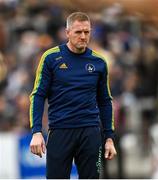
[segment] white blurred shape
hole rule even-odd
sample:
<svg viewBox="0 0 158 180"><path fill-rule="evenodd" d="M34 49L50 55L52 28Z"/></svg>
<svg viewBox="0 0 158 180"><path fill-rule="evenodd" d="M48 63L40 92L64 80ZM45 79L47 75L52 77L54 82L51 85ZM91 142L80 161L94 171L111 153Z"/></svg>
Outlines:
<svg viewBox="0 0 158 180"><path fill-rule="evenodd" d="M17 149L18 145L17 136L11 133L0 133L0 179L15 179L19 177L18 167L18 163L17 158L18 158Z"/></svg>

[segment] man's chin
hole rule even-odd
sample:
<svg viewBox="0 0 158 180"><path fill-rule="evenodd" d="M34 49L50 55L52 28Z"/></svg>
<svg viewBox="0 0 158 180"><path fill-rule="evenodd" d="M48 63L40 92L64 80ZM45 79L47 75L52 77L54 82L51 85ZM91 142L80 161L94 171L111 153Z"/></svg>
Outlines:
<svg viewBox="0 0 158 180"><path fill-rule="evenodd" d="M83 44L85 45L80 45L76 47L81 50L82 50L86 48L87 46L87 44Z"/></svg>

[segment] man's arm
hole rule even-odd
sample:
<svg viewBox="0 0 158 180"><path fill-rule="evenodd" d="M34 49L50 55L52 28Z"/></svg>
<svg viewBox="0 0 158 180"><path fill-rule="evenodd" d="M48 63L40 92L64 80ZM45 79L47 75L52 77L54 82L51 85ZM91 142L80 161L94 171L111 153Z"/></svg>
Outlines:
<svg viewBox="0 0 158 180"><path fill-rule="evenodd" d="M103 128L103 132L105 144L105 158L110 160L111 159L116 155L116 152L113 141L114 135L114 117L112 105L112 99L109 86L108 71L108 69L106 63L104 64L104 68L100 77L99 84L98 82L97 99L98 105L100 113L100 117L102 124Z"/></svg>
<svg viewBox="0 0 158 180"><path fill-rule="evenodd" d="M42 120L44 108L45 99L46 99L49 90L51 79L51 74L49 65L48 57L46 53L44 53L39 63L36 73L36 77L34 85L34 88L30 96L30 125L32 129L32 135L33 133L32 139L30 144L30 148L32 153L40 156L41 157L42 157L42 153L45 153L45 142L42 133Z"/></svg>

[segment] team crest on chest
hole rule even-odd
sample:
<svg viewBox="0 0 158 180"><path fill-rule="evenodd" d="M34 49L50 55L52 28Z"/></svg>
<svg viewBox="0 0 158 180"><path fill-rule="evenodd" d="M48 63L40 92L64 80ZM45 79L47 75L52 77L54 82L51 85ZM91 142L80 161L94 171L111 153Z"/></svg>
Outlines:
<svg viewBox="0 0 158 180"><path fill-rule="evenodd" d="M95 71L95 66L92 64L86 64L85 69L89 72L91 73Z"/></svg>

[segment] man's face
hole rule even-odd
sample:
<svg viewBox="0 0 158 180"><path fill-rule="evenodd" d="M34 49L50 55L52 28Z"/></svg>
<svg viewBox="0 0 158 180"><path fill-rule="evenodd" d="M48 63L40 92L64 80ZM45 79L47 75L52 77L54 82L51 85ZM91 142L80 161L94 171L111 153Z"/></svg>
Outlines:
<svg viewBox="0 0 158 180"><path fill-rule="evenodd" d="M72 49L79 51L84 51L87 46L89 42L90 36L90 29L91 31L90 23L87 21L78 21L76 20L71 26L70 28L66 30L66 34L68 38L69 42L70 45Z"/></svg>

